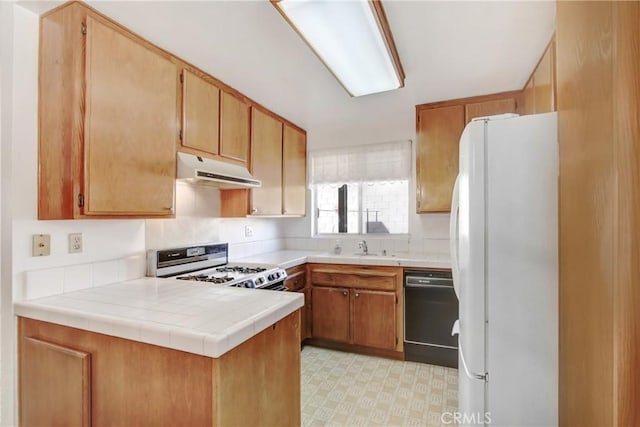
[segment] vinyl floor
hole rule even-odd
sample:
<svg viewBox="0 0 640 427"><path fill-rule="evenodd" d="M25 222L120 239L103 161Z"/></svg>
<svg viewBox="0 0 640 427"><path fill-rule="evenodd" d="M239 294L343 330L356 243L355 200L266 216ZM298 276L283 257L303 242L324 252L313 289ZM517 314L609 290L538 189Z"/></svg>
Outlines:
<svg viewBox="0 0 640 427"><path fill-rule="evenodd" d="M413 362L399 361L305 346L302 351L302 427L334 426L445 426L450 418L443 413L456 411L457 406L457 390L458 374L456 369Z"/></svg>

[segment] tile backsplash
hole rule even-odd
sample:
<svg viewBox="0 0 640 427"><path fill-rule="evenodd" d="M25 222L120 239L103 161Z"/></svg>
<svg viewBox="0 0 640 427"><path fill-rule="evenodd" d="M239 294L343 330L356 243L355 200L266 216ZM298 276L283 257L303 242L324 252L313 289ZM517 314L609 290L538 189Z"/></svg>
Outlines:
<svg viewBox="0 0 640 427"><path fill-rule="evenodd" d="M24 273L24 284L21 294L14 294L14 300L25 300L55 295L78 290L144 277L146 272L146 256L141 254L124 258L113 260L28 271Z"/></svg>

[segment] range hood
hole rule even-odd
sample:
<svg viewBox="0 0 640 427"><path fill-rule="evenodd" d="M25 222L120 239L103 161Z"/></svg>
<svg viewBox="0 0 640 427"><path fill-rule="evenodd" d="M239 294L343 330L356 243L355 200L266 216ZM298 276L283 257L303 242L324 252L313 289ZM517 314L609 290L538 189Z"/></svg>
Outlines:
<svg viewBox="0 0 640 427"><path fill-rule="evenodd" d="M261 181L254 178L245 167L181 152L177 152L177 179L190 182L209 185L224 189L254 188L261 187Z"/></svg>

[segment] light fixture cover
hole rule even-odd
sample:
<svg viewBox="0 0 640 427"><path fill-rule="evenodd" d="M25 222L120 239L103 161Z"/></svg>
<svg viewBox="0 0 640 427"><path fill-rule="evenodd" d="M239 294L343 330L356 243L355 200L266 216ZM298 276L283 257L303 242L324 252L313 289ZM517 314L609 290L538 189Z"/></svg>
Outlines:
<svg viewBox="0 0 640 427"><path fill-rule="evenodd" d="M404 76L382 6L378 1L373 2L364 0L338 1L306 0L272 0L272 3L306 42L342 85L353 96L358 96L387 91L403 87L404 83Z"/></svg>

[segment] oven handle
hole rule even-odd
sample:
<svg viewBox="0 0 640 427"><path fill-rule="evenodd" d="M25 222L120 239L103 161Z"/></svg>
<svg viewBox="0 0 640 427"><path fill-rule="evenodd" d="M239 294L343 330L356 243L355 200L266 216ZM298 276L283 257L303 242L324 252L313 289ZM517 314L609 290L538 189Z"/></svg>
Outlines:
<svg viewBox="0 0 640 427"><path fill-rule="evenodd" d="M453 286L451 285L446 285L426 284L406 284L405 287L408 288L441 288L439 289L446 288L453 288Z"/></svg>

